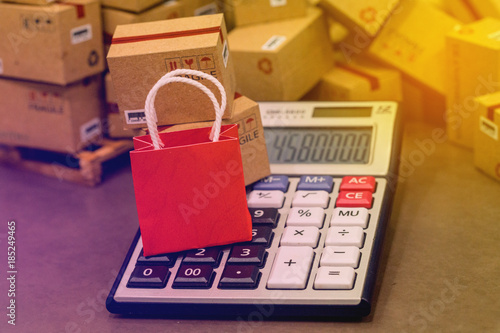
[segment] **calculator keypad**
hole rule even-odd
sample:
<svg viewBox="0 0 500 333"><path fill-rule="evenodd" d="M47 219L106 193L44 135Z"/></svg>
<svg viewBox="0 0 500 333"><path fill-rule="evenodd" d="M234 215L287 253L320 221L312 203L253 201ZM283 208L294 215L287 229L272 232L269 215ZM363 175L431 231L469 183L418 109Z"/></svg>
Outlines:
<svg viewBox="0 0 500 333"><path fill-rule="evenodd" d="M374 229L378 220L381 199L385 188L385 179L382 188L379 181L373 177L349 176L340 179L329 176L315 176L289 177L282 175L274 175L256 183L248 194L248 205L253 224L251 241L227 246L192 250L179 253L148 257L139 254L134 270L130 274L126 288L159 288L170 289L173 293L177 289L215 289L226 292L237 290L258 290L265 294L266 290L300 290L307 289L314 293L323 290L353 290L358 283L362 287L372 244Z"/></svg>

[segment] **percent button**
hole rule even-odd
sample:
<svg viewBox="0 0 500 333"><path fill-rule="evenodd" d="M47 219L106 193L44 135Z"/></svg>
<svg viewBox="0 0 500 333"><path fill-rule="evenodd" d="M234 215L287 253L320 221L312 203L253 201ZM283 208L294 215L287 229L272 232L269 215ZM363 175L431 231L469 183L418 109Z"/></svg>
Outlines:
<svg viewBox="0 0 500 333"><path fill-rule="evenodd" d="M325 213L323 208L317 207L292 207L287 219L286 226L314 226L318 228L322 227L324 220Z"/></svg>

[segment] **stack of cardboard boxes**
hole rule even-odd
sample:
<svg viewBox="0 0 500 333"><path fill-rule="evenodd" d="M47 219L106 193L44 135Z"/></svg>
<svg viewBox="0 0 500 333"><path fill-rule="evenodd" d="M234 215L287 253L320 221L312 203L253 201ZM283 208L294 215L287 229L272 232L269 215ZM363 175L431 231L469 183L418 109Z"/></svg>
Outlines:
<svg viewBox="0 0 500 333"><path fill-rule="evenodd" d="M10 145L43 149L67 153L74 153L93 141L101 137L101 74L105 67L105 60L102 44L100 4L97 0L76 0L69 3L56 3L41 5L10 3L0 3L0 75L0 143ZM20 2L40 3L42 1L31 1L25 0Z"/></svg>
<svg viewBox="0 0 500 333"><path fill-rule="evenodd" d="M499 91L500 7L495 0L476 1L420 0L359 0L354 2L341 0L122 0L102 0L104 41L109 44L113 37L118 41L110 53L110 67L123 68L135 57L150 59L143 63L134 62L133 73L115 71L112 83L109 75L105 80L108 111L107 129L110 137L129 137L140 134L144 124L141 118L145 92L162 75L175 68L195 68L214 75L224 83L228 92L229 102L225 122L243 121L234 117L240 101L347 100L394 100L400 102L405 119L428 121L437 126L446 126L448 141L474 150L476 166L500 180L500 157L492 147L498 147L496 105L495 93ZM97 124L99 105L99 81L91 76L102 72L105 66L102 45L97 1L87 0L61 1L48 5L49 0L20 0L0 4L0 32L4 42L0 43L1 94L10 94L0 105L0 142L18 146L31 146L55 150L77 150L101 131ZM154 57L160 50L151 40L136 48L126 38L139 35L156 34L160 25L167 31L190 30L179 21L173 24L139 23L146 21L168 22L173 18L224 12L224 24L212 24L228 31L228 35L207 34L190 39L173 38L171 47L185 51ZM192 114L172 112L168 105L184 104L189 111L197 99L186 101L178 97L174 102L157 101L166 112L159 115L159 126L211 120L210 111L201 109L195 119ZM68 131L56 130L56 117L66 117ZM213 72L219 57L228 70ZM75 104L73 95L92 94ZM60 136L40 131L40 124ZM66 116L66 112L78 114L78 117ZM88 112L77 111L83 104ZM44 82L37 91L35 82ZM234 99L235 91L243 96ZM12 108L20 110L13 115ZM175 130L179 124L166 130ZM67 91L78 91L72 95Z"/></svg>

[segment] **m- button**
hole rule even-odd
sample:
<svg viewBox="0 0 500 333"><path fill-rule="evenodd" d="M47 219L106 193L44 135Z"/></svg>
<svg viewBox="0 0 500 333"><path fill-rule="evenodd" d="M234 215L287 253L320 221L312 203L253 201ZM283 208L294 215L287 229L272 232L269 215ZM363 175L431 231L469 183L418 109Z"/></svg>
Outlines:
<svg viewBox="0 0 500 333"><path fill-rule="evenodd" d="M372 202L373 200L372 193L368 191L341 191L338 196L336 203L336 207L359 207L368 209L372 207Z"/></svg>

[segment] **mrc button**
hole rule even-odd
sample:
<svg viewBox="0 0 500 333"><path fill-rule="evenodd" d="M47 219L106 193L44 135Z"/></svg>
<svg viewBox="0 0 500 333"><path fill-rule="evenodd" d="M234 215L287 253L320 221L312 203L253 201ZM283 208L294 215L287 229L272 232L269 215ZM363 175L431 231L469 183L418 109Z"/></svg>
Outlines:
<svg viewBox="0 0 500 333"><path fill-rule="evenodd" d="M371 176L347 176L342 178L342 181L340 185L340 191L368 191L373 193L375 191L376 183L375 178Z"/></svg>
<svg viewBox="0 0 500 333"><path fill-rule="evenodd" d="M368 209L372 207L372 202L373 200L372 193L368 191L341 191L338 196L336 203L336 207L360 207Z"/></svg>

